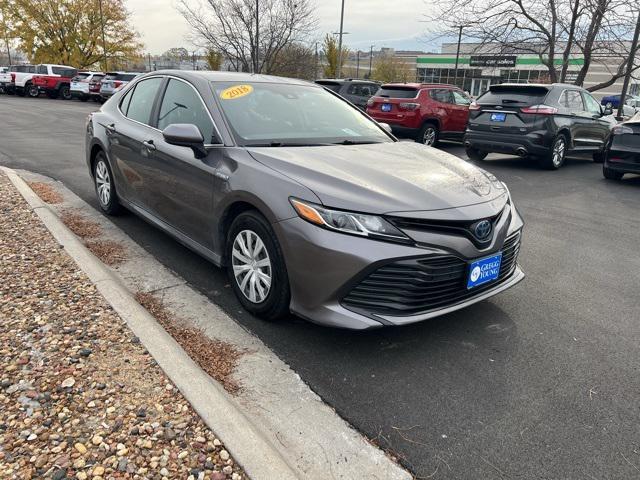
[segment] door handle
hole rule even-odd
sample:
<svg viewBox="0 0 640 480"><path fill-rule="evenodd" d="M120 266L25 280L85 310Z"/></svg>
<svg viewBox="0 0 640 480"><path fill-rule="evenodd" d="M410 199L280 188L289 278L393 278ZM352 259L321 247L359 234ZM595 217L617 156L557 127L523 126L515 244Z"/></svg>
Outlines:
<svg viewBox="0 0 640 480"><path fill-rule="evenodd" d="M106 134L109 135L115 133L116 133L115 123L114 125L113 123L111 124L105 125Z"/></svg>
<svg viewBox="0 0 640 480"><path fill-rule="evenodd" d="M155 151L157 148L154 143L153 140L142 141L143 146L149 151Z"/></svg>

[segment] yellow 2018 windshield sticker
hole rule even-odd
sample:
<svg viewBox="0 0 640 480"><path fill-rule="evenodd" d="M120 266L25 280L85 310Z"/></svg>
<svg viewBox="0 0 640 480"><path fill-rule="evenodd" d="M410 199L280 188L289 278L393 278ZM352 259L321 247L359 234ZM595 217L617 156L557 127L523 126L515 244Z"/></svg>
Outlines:
<svg viewBox="0 0 640 480"><path fill-rule="evenodd" d="M224 90L220 93L220 98L224 100L231 100L239 98L248 95L253 92L253 87L250 85L243 84L245 85L236 85L228 88Z"/></svg>

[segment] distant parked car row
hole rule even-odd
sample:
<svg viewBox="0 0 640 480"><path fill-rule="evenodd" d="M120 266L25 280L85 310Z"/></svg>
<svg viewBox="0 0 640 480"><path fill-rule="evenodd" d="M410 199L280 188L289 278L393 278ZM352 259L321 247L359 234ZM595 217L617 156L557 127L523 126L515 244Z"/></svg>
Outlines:
<svg viewBox="0 0 640 480"><path fill-rule="evenodd" d="M70 66L47 64L37 65L16 65L3 68L0 72L0 90L10 95L37 97L42 93L46 94L49 98L61 98L67 100L75 98L85 101L91 99L95 101L103 102L134 78L141 74L137 72L110 72L106 73L89 71L80 71Z"/></svg>

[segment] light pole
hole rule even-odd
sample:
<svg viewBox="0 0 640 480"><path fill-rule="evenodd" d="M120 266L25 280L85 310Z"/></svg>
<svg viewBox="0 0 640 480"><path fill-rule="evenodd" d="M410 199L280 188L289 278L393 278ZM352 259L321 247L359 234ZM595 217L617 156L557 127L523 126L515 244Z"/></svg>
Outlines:
<svg viewBox="0 0 640 480"><path fill-rule="evenodd" d="M459 58L461 42L462 31L464 27L463 25L458 25L460 26L456 26L459 30L456 55L455 65L454 72L454 83L457 87L457 78L458 70Z"/></svg>
<svg viewBox="0 0 640 480"><path fill-rule="evenodd" d="M341 0L341 8L340 25L339 34L338 57L337 74L337 78L341 78L342 68L342 52L343 28L344 12L344 8L345 0Z"/></svg>
<svg viewBox="0 0 640 480"><path fill-rule="evenodd" d="M356 54L357 56L356 61L357 59L356 66L356 78L360 79L359 78L359 74L360 60L360 50L358 49Z"/></svg>
<svg viewBox="0 0 640 480"><path fill-rule="evenodd" d="M254 73L259 73L259 35L259 0L256 0L256 13L255 17L256 35L255 34L256 40L255 50L254 67Z"/></svg>
<svg viewBox="0 0 640 480"><path fill-rule="evenodd" d="M370 47L370 51L369 68L369 79L371 79L372 71L372 67L373 51L374 45L371 45Z"/></svg>
<svg viewBox="0 0 640 480"><path fill-rule="evenodd" d="M634 35L627 63L624 81L617 113L618 120L622 119L625 101L629 83L633 69L634 60L637 52L638 42L640 34L640 9L638 12L638 17Z"/></svg>
<svg viewBox="0 0 640 480"><path fill-rule="evenodd" d="M103 51L103 55L104 69L105 73L106 73L108 69L107 58L106 43L105 38L104 21L103 17L102 0L99 0L99 10L101 26L101 31Z"/></svg>

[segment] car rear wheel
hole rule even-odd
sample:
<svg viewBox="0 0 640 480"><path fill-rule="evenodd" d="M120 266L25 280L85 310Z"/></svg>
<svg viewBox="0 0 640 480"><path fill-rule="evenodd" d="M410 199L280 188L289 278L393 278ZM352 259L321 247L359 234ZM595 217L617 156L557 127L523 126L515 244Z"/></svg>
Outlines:
<svg viewBox="0 0 640 480"><path fill-rule="evenodd" d="M567 139L565 135L559 133L553 141L549 152L539 158L540 165L544 168L552 170L559 169L564 164L567 147Z"/></svg>
<svg viewBox="0 0 640 480"><path fill-rule="evenodd" d="M25 88L27 96L34 98L38 97L40 92L39 91L38 87L30 83L25 87Z"/></svg>
<svg viewBox="0 0 640 480"><path fill-rule="evenodd" d="M70 100L72 97L70 90L70 87L67 85L62 85L64 86L60 87L60 96L65 100Z"/></svg>
<svg viewBox="0 0 640 480"><path fill-rule="evenodd" d="M421 129L418 135L418 142L422 143L426 145L435 147L438 143L439 137L439 131L437 125L430 123L425 123Z"/></svg>
<svg viewBox="0 0 640 480"><path fill-rule="evenodd" d="M476 148L470 147L466 147L466 153L469 159L476 161L480 161L484 160L487 156L488 152L480 150Z"/></svg>
<svg viewBox="0 0 640 480"><path fill-rule="evenodd" d="M113 176L105 156L103 152L99 152L96 156L94 164L94 169L93 173L96 193L100 207L107 215L116 215L123 211L117 197Z"/></svg>
<svg viewBox="0 0 640 480"><path fill-rule="evenodd" d="M255 211L247 211L235 218L229 230L226 245L226 254L228 261L228 273L236 296L245 309L251 313L266 320L276 320L283 317L289 312L290 296L290 289L283 255L275 234L264 217Z"/></svg>
<svg viewBox="0 0 640 480"><path fill-rule="evenodd" d="M615 180L620 180L623 178L624 174L623 172L616 171L606 167L607 166L603 166L603 175L606 179Z"/></svg>

